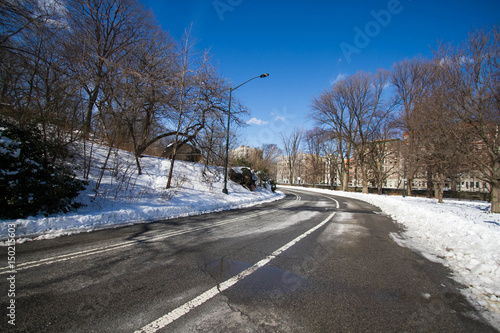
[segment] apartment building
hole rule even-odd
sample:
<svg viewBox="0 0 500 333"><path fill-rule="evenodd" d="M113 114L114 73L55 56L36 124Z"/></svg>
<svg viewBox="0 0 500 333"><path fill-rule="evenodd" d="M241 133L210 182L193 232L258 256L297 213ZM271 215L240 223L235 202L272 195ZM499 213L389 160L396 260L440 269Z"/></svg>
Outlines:
<svg viewBox="0 0 500 333"><path fill-rule="evenodd" d="M230 158L234 159L238 159L240 158L248 160L253 156L260 156L261 159L263 156L263 150L257 148L253 148L248 146L242 145L241 144L238 148L231 150L230 151Z"/></svg>

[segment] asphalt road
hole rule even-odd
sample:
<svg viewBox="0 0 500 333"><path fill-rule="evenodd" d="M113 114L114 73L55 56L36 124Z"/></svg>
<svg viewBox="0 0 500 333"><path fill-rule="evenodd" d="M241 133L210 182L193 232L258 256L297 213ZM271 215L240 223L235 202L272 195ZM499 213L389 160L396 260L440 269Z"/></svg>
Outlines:
<svg viewBox="0 0 500 333"><path fill-rule="evenodd" d="M399 232L397 225L374 207L363 202L296 189L286 190L287 196L283 200L250 208L131 226L21 244L16 246L17 273L13 274L5 267L0 268L1 317L0 332L495 332L467 302L445 268L424 258L411 250L399 246L390 238L389 233ZM15 326L9 324L10 302L15 299ZM16 297L6 297L13 286ZM8 249L2 248L4 259Z"/></svg>

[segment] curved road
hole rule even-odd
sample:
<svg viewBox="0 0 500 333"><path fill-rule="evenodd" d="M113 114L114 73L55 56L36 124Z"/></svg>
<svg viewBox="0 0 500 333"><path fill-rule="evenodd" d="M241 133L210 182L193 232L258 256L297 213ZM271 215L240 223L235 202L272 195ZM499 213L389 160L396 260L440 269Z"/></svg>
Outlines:
<svg viewBox="0 0 500 333"><path fill-rule="evenodd" d="M495 332L465 300L446 269L393 242L388 233L399 231L395 223L376 208L361 201L310 192L298 188L284 191L287 195L283 200L250 208L156 222L64 237L58 239L25 243L16 246L17 272L15 276L15 326L9 325L7 314L10 271L5 267L0 268L1 315L0 332L427 332Z"/></svg>

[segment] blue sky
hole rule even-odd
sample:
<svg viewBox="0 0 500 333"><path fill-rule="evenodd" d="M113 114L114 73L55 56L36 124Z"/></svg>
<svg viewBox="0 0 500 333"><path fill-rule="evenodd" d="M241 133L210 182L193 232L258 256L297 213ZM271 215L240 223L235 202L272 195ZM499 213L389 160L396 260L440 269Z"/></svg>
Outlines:
<svg viewBox="0 0 500 333"><path fill-rule="evenodd" d="M351 75L359 71L373 72L380 68L390 69L395 62L416 56L432 57L432 51L439 41L460 43L472 29L500 25L500 0L453 1L423 0L345 1L291 0L284 1L262 0L142 0L146 7L152 9L159 23L177 40L192 23L192 37L198 41L197 47L201 50L209 48L221 75L237 85L250 78L266 72L271 75L267 78L253 80L232 93L251 110L247 121L256 118L245 128L241 129L240 143L256 147L266 143L275 143L281 146L281 132L288 134L295 126L306 129L314 127L314 122L308 118L312 99L341 77Z"/></svg>

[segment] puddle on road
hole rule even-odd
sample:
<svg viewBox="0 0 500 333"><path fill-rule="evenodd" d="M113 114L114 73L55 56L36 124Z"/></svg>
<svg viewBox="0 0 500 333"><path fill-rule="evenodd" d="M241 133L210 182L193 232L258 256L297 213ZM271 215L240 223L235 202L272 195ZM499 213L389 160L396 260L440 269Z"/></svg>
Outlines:
<svg viewBox="0 0 500 333"><path fill-rule="evenodd" d="M303 277L281 269L270 266L264 266L237 283L239 297L251 297L261 295L266 295L270 297L278 297L292 293L308 285L310 283ZM200 269L206 274L210 276L219 283L224 281L234 276L251 267L253 264L223 258L200 265Z"/></svg>
<svg viewBox="0 0 500 333"><path fill-rule="evenodd" d="M206 263L205 263L199 267L205 273L217 280L217 282L221 282L234 276L252 266L247 263L221 258L221 259Z"/></svg>

